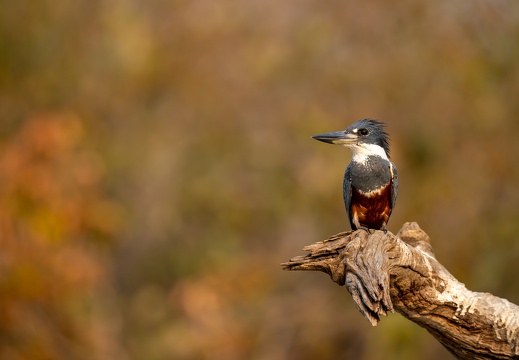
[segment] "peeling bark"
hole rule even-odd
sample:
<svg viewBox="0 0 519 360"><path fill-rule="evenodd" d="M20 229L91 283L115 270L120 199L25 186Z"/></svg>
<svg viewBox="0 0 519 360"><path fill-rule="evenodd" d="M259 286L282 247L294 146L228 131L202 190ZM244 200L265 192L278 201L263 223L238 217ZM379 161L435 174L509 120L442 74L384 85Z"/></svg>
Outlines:
<svg viewBox="0 0 519 360"><path fill-rule="evenodd" d="M334 282L346 286L359 310L372 325L377 325L381 315L386 316L388 312L397 312L426 329L453 354L460 359L502 359L519 358L519 306L488 293L474 292L470 291L447 271L435 258L428 235L415 223L406 223L396 236L389 232L375 231L369 234L363 230L344 232L333 236L327 240L315 243L304 248L310 254L303 256L298 256L285 263L281 264L285 270L316 270L328 273Z"/></svg>

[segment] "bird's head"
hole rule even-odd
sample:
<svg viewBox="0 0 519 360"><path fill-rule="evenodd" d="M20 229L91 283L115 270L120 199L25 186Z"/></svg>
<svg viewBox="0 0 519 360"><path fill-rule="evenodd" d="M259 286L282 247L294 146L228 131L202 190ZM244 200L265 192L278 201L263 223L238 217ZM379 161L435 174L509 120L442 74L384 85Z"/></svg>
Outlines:
<svg viewBox="0 0 519 360"><path fill-rule="evenodd" d="M371 119L363 119L354 123L344 130L333 132L314 135L312 138L321 141L332 144L342 145L351 149L354 156L358 155L362 156L373 155L377 155L389 158L389 137L385 130L385 123Z"/></svg>

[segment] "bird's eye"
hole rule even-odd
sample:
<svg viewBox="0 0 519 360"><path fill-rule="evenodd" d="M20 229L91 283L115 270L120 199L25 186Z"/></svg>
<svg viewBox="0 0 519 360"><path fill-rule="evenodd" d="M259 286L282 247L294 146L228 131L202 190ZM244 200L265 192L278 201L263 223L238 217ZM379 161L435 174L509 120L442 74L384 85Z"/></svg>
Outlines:
<svg viewBox="0 0 519 360"><path fill-rule="evenodd" d="M360 135L364 135L362 136L368 135L369 131L367 129L363 128L361 129L358 130L358 131Z"/></svg>

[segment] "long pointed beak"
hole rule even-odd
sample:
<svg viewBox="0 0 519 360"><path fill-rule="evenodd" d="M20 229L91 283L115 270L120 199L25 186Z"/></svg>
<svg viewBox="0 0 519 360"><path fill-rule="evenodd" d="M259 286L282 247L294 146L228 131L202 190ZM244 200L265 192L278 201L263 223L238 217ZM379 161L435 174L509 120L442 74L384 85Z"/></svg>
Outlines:
<svg viewBox="0 0 519 360"><path fill-rule="evenodd" d="M358 137L355 135L350 133L346 133L343 131L335 131L337 132L332 132L314 135L312 138L320 141L332 144L343 145L350 144L355 141Z"/></svg>

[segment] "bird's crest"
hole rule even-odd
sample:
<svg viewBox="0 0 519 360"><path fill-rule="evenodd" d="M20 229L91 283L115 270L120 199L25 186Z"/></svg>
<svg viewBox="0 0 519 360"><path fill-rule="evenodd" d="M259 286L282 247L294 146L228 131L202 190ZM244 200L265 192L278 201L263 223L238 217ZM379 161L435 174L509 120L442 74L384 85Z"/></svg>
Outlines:
<svg viewBox="0 0 519 360"><path fill-rule="evenodd" d="M390 158L389 135L385 130L387 126L385 123L374 119L367 118L360 120L353 124L347 129L360 129L365 128L370 130L367 141L371 140L375 144L381 146L387 154L388 158Z"/></svg>

